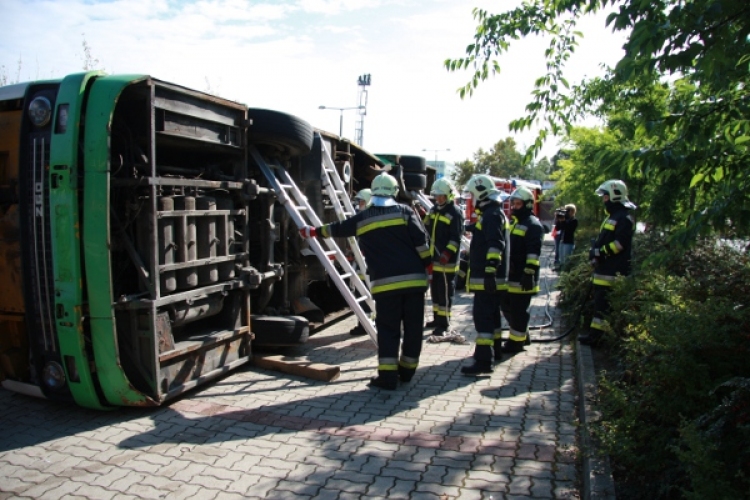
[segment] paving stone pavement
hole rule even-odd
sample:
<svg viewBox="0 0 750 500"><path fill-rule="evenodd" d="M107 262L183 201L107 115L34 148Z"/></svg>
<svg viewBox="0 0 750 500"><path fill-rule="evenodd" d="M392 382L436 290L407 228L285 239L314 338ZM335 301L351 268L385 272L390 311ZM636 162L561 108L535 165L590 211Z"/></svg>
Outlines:
<svg viewBox="0 0 750 500"><path fill-rule="evenodd" d="M32 398L0 389L0 499L13 498L167 498L365 499L374 498L447 500L452 499L580 498L580 476L576 466L577 436L574 350L567 340L532 344L522 353L504 359L489 377L464 377L459 371L471 355L476 334L471 322L471 295L458 293L453 310L453 327L468 338L465 345L425 342L417 375L394 392L367 388L367 380L376 373L376 350L368 338L347 335L356 322L351 316L320 331L303 346L288 349L285 354L341 366L341 377L327 383L246 366L159 409L123 408L102 412ZM552 246L545 243L543 255L543 291L532 300L532 326L554 321L553 327L532 331L532 340L554 339L558 334L556 275L550 269Z"/></svg>

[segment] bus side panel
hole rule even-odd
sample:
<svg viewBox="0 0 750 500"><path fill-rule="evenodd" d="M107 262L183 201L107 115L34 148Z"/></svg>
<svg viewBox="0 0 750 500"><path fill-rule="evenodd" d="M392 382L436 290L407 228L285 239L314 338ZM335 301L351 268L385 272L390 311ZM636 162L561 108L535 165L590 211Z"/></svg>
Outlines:
<svg viewBox="0 0 750 500"><path fill-rule="evenodd" d="M104 74L98 71L89 73L70 75L62 81L58 95L51 145L49 178L50 190L50 205L53 209L50 218L54 259L55 297L55 319L63 364L71 392L76 402L83 406L99 409L107 408L99 402L90 357L87 353L83 322L83 307L84 301L82 268L81 261L79 195L78 170L79 164L78 151L81 114L84 103L86 88L91 79Z"/></svg>
<svg viewBox="0 0 750 500"><path fill-rule="evenodd" d="M155 401L133 387L123 369L119 353L112 306L113 296L110 250L110 150L109 135L113 114L118 99L126 87L144 76L119 76L101 78L95 81L90 91L86 113L84 160L83 234L84 262L91 320L92 342L97 373L104 395L109 403L115 405L157 405Z"/></svg>
<svg viewBox="0 0 750 500"><path fill-rule="evenodd" d="M19 170L20 127L23 111L19 109L0 110L0 379L29 380L29 349L24 320L25 309L22 286L21 255L19 228Z"/></svg>

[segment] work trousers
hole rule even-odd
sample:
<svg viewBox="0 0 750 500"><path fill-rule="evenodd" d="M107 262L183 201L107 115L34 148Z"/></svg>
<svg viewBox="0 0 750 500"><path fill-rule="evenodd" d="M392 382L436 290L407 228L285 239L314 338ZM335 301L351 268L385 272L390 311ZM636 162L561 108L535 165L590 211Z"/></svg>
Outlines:
<svg viewBox="0 0 750 500"><path fill-rule="evenodd" d="M424 316L424 291L415 291L396 294L388 294L381 297L375 296L376 312L375 322L377 330L379 364L378 365L379 374L386 372L406 374L413 374L417 368L421 351L422 343ZM403 325L403 344L400 340ZM399 357L399 349L401 345L401 352Z"/></svg>
<svg viewBox="0 0 750 500"><path fill-rule="evenodd" d="M597 331L602 332L606 331L608 328L608 324L605 318L608 314L610 310L609 295L611 288L608 286L594 285L593 288L594 308L594 312L590 326L590 330L593 332Z"/></svg>
<svg viewBox="0 0 750 500"><path fill-rule="evenodd" d="M501 318L499 308L499 295L496 293L488 293L481 291L474 292L473 311L473 318L475 330L477 331L477 338L473 357L479 364L488 364L492 362L495 333L501 327Z"/></svg>
<svg viewBox="0 0 750 500"><path fill-rule="evenodd" d="M530 317L529 309L533 294L521 294L505 292L501 294L499 302L501 311L509 326L509 341L523 345L526 341L528 337L528 329Z"/></svg>
<svg viewBox="0 0 750 500"><path fill-rule="evenodd" d="M433 271L431 285L430 289L433 306L433 315L435 322L435 327L447 329L450 323L451 310L455 288L454 279L456 273L446 273Z"/></svg>

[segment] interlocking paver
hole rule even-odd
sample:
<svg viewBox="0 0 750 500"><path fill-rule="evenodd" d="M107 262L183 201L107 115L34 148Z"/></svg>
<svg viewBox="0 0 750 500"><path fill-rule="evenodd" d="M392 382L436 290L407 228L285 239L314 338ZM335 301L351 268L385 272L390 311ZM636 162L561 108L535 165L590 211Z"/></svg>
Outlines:
<svg viewBox="0 0 750 500"><path fill-rule="evenodd" d="M462 377L460 369L472 354L475 335L471 321L471 295L457 294L454 304L453 327L468 337L466 345L425 343L415 378L392 392L367 389L365 384L375 370L377 351L366 337L352 337L347 334L356 321L352 316L329 326L312 336L307 344L286 350L289 355L341 366L341 378L329 384L247 366L164 407L97 412L16 395L0 388L0 426L14 429L13 435L0 441L0 499L6 492L15 496L105 498L164 496L168 498L348 498L434 498L440 500L483 498L578 498L575 364L571 346L564 341L531 344L524 353L506 357L489 377ZM548 296L543 292L532 300L532 324L547 323L544 311ZM550 303L554 307L556 275L543 265ZM532 331L532 339L556 337L559 333L557 315L554 328ZM545 244L543 259L549 261L552 248Z"/></svg>

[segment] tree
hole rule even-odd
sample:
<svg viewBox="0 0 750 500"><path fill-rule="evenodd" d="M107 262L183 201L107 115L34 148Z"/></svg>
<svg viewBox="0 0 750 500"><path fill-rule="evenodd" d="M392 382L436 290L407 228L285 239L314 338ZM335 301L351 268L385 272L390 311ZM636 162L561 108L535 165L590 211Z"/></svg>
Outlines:
<svg viewBox="0 0 750 500"><path fill-rule="evenodd" d="M552 165L547 157L543 157L538 161L530 165L527 169L527 173L522 177L527 179L543 181L548 179L551 173Z"/></svg>
<svg viewBox="0 0 750 500"><path fill-rule="evenodd" d="M538 137L526 157L534 157L549 134L569 135L576 120L593 111L622 117L620 122L608 124L623 132L626 124L633 132L632 140L623 142L617 151L609 151L600 158L603 163L627 165L629 175L640 179L643 186L675 185L678 189L669 191L673 199L659 198L661 216L674 218L672 241L687 245L703 232L725 229L741 235L750 234L750 178L746 170L750 156L750 40L750 4L733 0L661 0L649 3L638 0L529 0L519 7L497 15L475 8L474 15L478 25L473 44L467 46L465 57L444 62L449 71L474 69L469 82L459 90L460 97L469 97L481 81L500 71L499 57L519 38L541 34L551 38L545 54L548 71L537 79L525 115L510 123L512 131L541 126ZM612 8L605 24L628 33L624 56L604 78L571 86L564 76L564 68L582 34L575 29L582 16ZM637 100L622 102L623 90L642 98L661 84L665 92L664 106L655 109L639 108Z"/></svg>
<svg viewBox="0 0 750 500"><path fill-rule="evenodd" d="M467 159L455 164L455 168L451 174L451 178L457 188L461 189L476 172L474 162Z"/></svg>
<svg viewBox="0 0 750 500"><path fill-rule="evenodd" d="M523 155L517 151L515 140L509 137L500 140L487 152L480 150L475 154L476 170L482 173L486 173L491 176L505 178L516 177L520 177L524 174Z"/></svg>
<svg viewBox="0 0 750 500"><path fill-rule="evenodd" d="M511 137L499 140L488 152L481 148L475 153L473 161L468 160L458 163L452 177L457 186L464 186L473 174L486 174L491 176L504 178L517 177L523 178L526 171L523 165L523 155L516 150L516 143Z"/></svg>

